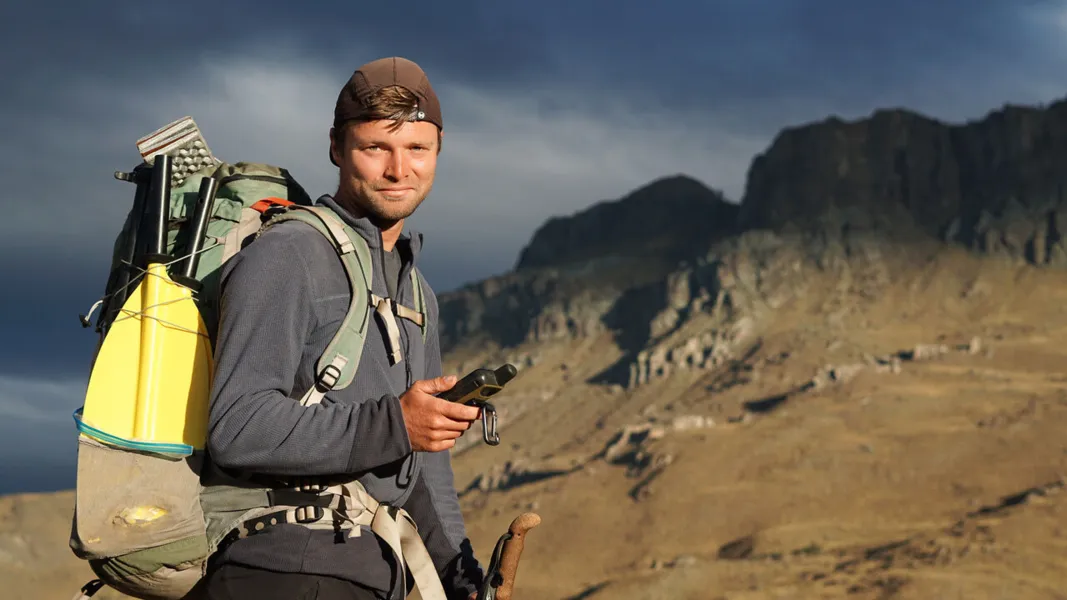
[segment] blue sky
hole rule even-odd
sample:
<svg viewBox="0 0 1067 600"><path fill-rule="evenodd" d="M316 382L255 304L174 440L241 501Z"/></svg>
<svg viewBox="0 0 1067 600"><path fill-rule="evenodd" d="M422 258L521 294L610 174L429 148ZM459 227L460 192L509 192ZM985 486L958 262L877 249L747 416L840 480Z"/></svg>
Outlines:
<svg viewBox="0 0 1067 600"><path fill-rule="evenodd" d="M327 137L335 93L359 64L382 56L403 55L422 64L442 99L446 138L435 191L410 224L428 237L423 269L438 292L509 269L534 229L550 216L570 213L668 174L687 173L739 200L749 162L782 128L836 115L855 119L883 107L907 107L950 122L977 118L1006 103L1045 103L1067 96L1067 8L1062 1L986 0L895 1L783 0L620 2L543 0L535 3L474 1L384 3L320 2L306 5L270 1L221 3L207 11L184 10L181 4L122 1L9 3L0 9L0 67L5 85L0 100L0 171L7 199L0 227L0 273L7 285L0 312L6 343L0 356L0 492L72 486L75 433L69 416L83 395L94 335L76 323L101 292L112 242L132 199L132 187L111 178L112 171L134 167L136 138L183 115L194 116L216 154L224 159L270 162L288 167L313 195L334 190L336 172L327 159Z"/></svg>

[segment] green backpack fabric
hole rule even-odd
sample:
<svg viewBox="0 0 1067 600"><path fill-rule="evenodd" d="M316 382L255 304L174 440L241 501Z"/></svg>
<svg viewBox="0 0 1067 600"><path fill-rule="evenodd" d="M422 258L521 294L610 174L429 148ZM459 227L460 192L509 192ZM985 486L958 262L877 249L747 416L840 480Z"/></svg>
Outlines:
<svg viewBox="0 0 1067 600"><path fill-rule="evenodd" d="M163 456L116 445L81 426L78 409L74 418L79 427L75 510L69 544L75 554L87 562L98 578L85 586L74 598L89 598L105 584L135 598L169 600L183 598L204 575L208 559L224 541L248 535L266 525L283 522L333 528L339 519L351 527L365 525L387 540L405 569L410 569L425 600L445 597L410 517L398 509L378 505L356 481L329 486L302 486L287 496L240 481L204 487L201 476L205 463L202 449L186 457ZM260 163L224 163L187 178L171 190L166 253L179 258L188 242L184 223L194 207L202 178L212 176L219 182L204 248L194 277L202 286L194 297L214 344L217 333L221 267L271 225L297 219L316 229L335 245L350 282L352 297L349 314L318 363L320 382L300 400L305 404L319 402L327 391L348 386L356 373L371 312L392 312L419 324L426 336L425 301L419 273L411 271L417 301L414 307L402 307L371 294L371 256L365 240L325 206L313 206L308 195L285 169ZM99 303L97 327L101 344L122 303L123 289L132 289L138 278L128 276L123 258L137 222L134 206L116 239L105 296ZM347 514L335 497L346 497ZM388 316L390 340L396 323Z"/></svg>

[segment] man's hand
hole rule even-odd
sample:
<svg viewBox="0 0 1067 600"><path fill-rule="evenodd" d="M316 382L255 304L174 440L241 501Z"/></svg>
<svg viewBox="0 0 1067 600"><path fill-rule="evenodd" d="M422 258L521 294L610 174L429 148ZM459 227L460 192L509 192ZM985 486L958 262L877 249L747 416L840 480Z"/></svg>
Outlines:
<svg viewBox="0 0 1067 600"><path fill-rule="evenodd" d="M434 396L452 388L458 379L454 376L446 376L433 379L416 381L399 399L410 443L414 451L436 452L450 449L455 445L455 441L480 417L481 408L451 402Z"/></svg>

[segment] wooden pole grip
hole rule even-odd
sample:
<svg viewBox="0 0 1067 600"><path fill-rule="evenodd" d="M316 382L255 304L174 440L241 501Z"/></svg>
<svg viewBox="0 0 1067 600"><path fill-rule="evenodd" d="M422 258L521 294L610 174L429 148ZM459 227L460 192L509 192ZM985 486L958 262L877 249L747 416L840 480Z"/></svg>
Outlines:
<svg viewBox="0 0 1067 600"><path fill-rule="evenodd" d="M510 538L504 542L500 560L500 571L503 581L496 594L497 600L511 600L519 561L524 548L525 536L528 531L540 524L541 520L540 516L534 513L523 513L514 519L509 528Z"/></svg>

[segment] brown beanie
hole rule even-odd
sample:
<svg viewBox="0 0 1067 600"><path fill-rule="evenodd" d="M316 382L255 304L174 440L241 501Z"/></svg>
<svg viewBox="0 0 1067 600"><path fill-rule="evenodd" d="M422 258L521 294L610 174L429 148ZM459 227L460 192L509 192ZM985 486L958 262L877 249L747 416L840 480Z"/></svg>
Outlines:
<svg viewBox="0 0 1067 600"><path fill-rule="evenodd" d="M395 85L405 88L419 98L417 119L430 122L443 130L442 114L439 101L425 73L419 65L412 61L401 57L388 57L369 62L358 68L340 92L335 107L334 120L335 126L359 116L364 109L366 100L382 88Z"/></svg>

